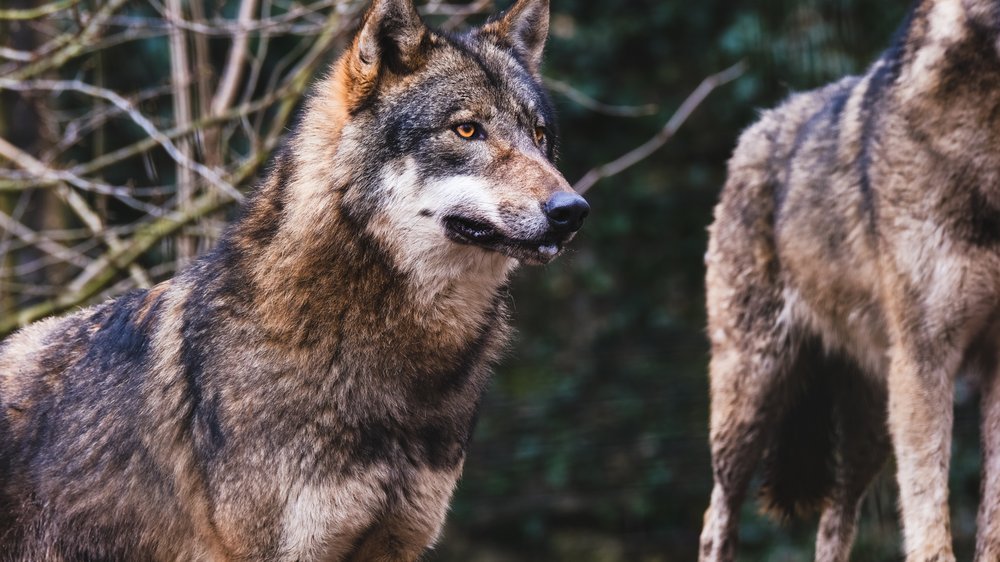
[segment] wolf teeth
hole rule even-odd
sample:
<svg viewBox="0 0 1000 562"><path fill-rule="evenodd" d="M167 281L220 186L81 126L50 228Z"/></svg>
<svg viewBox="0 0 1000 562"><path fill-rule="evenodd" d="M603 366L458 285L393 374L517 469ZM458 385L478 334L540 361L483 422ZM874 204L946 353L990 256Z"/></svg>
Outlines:
<svg viewBox="0 0 1000 562"><path fill-rule="evenodd" d="M558 252L558 247L554 244L545 244L538 247L538 252L544 256L549 257L554 257Z"/></svg>

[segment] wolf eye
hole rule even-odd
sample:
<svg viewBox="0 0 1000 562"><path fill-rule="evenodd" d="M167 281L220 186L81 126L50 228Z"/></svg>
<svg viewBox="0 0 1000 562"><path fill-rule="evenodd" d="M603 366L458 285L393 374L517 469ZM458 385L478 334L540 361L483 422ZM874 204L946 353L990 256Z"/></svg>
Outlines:
<svg viewBox="0 0 1000 562"><path fill-rule="evenodd" d="M546 131L545 127L541 126L536 126L534 130L534 138L536 145L541 146L545 142L546 138Z"/></svg>
<svg viewBox="0 0 1000 562"><path fill-rule="evenodd" d="M453 129L457 135L464 139L469 140L482 139L484 136L481 126L476 123L463 123L456 126Z"/></svg>

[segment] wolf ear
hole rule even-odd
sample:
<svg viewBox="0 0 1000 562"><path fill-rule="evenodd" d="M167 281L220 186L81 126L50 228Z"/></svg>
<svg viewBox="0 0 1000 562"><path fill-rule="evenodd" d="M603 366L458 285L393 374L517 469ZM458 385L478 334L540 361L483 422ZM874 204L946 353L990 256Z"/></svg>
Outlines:
<svg viewBox="0 0 1000 562"><path fill-rule="evenodd" d="M549 0L517 0L515 4L498 19L488 23L481 29L484 34L491 37L501 45L513 49L521 58L531 73L538 75L549 28L549 17L550 5Z"/></svg>
<svg viewBox="0 0 1000 562"><path fill-rule="evenodd" d="M401 73L414 69L420 65L425 41L429 31L422 21L411 0L374 0L364 18L361 28L356 37L351 50L355 70L365 78L372 79L382 66Z"/></svg>

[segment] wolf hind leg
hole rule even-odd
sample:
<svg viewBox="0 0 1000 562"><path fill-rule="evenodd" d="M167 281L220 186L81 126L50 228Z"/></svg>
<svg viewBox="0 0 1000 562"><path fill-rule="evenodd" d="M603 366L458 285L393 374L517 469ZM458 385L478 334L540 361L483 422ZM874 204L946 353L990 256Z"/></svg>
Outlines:
<svg viewBox="0 0 1000 562"><path fill-rule="evenodd" d="M700 540L699 561L704 562L728 562L735 559L738 539L739 512L745 498L748 485L761 456L762 446L778 398L781 394L782 381L789 347L784 336L777 336L762 346L715 346L710 365L711 395L711 445L714 485Z"/></svg>
<svg viewBox="0 0 1000 562"><path fill-rule="evenodd" d="M847 562L856 533L861 504L873 479L882 469L891 450L891 441L888 434L886 415L887 394L884 384L856 370L850 368L835 376L833 394L835 401L834 409L836 458L834 484L821 515L816 541L816 562Z"/></svg>
<svg viewBox="0 0 1000 562"><path fill-rule="evenodd" d="M993 353L983 355L981 369L982 376L981 395L981 430L982 452L982 471L980 501L977 518L976 552L975 557L976 562L989 562L1000 560L1000 353L996 339L1000 339L1000 330L995 330L990 344L987 348Z"/></svg>

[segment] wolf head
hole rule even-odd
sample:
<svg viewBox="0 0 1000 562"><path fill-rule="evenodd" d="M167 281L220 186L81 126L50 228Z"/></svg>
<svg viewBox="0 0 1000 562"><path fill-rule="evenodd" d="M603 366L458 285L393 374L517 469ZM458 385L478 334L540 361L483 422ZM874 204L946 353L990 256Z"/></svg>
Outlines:
<svg viewBox="0 0 1000 562"><path fill-rule="evenodd" d="M579 229L590 206L573 191L554 165L557 139L552 106L540 83L539 67L548 28L548 0L520 0L505 13L478 28L458 35L431 30L424 24L410 0L374 0L348 50L313 94L298 136L299 153L320 156L305 166L315 178L308 183L340 189L339 211L390 251L403 268L456 267L475 262L545 264L554 258Z"/></svg>

